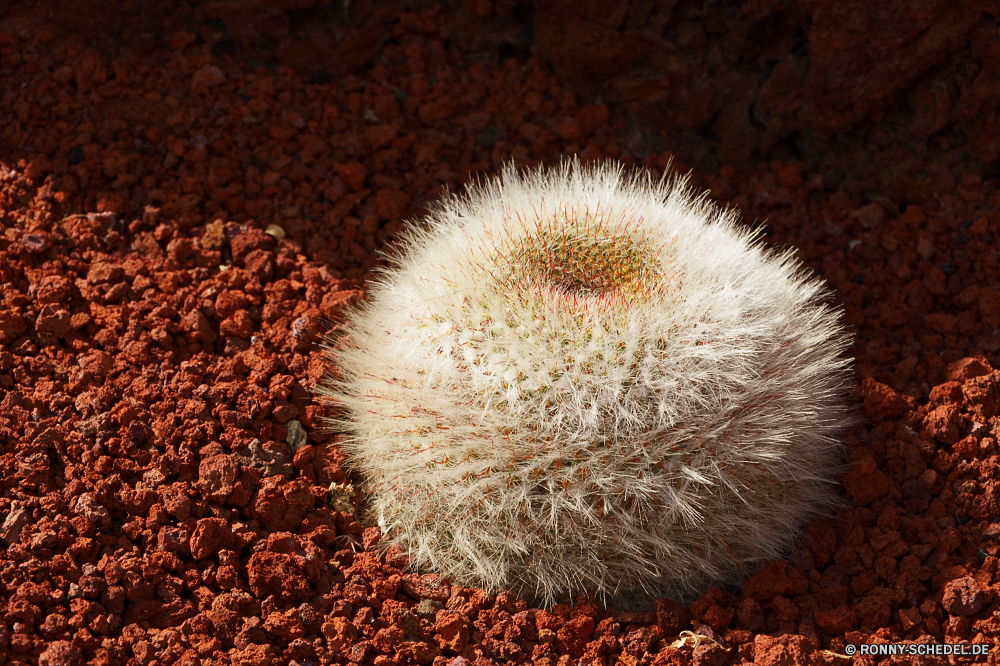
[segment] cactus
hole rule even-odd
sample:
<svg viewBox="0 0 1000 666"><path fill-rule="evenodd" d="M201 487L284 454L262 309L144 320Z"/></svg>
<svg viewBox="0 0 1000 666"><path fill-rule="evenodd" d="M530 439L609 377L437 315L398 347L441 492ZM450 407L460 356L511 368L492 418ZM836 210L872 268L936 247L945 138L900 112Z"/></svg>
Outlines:
<svg viewBox="0 0 1000 666"><path fill-rule="evenodd" d="M520 172L510 166L497 178L444 201L406 235L396 262L371 285L367 301L354 308L331 355L340 375L324 387L342 412L333 425L345 433L344 450L369 489L369 519L386 533L382 543L408 550L413 565L492 592L507 588L543 604L590 592L607 602L636 606L654 595L690 599L714 584L738 583L764 561L785 556L808 519L838 504L837 480L844 460L838 435L853 419L847 400L850 371L843 353L850 342L823 282L807 274L789 253L771 252L729 212L692 193L683 179L658 180L607 164L583 168L575 159L557 168Z"/></svg>

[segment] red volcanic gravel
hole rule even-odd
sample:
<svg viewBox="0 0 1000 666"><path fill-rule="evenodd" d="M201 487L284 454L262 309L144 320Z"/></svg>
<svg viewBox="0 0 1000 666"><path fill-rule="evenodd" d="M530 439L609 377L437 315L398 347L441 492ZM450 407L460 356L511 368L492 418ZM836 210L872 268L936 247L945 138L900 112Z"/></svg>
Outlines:
<svg viewBox="0 0 1000 666"><path fill-rule="evenodd" d="M1000 190L975 175L923 206L861 201L825 189L822 177L787 164L771 163L746 176L727 168L694 183L769 225L768 242L797 247L799 257L829 281L857 338L853 349L866 422L845 438L851 467L843 479L848 509L810 525L789 559L767 564L737 590L712 589L688 607L661 599L649 613L604 609L587 597L542 611L507 593L493 596L407 569L405 554L378 550L379 529L359 524L352 515L360 500L333 436L319 429L323 406L310 391L327 367L318 343L336 328L341 306L360 297L375 255L427 202L512 158L523 165L578 154L585 160L609 156L661 171L672 155L655 153L635 160L614 142L616 128L604 104L583 105L558 85L542 60L467 63L441 39L447 17L434 11L402 16L373 66L356 76L313 85L285 68L251 70L230 56L216 55L198 32L177 32L161 52L110 58L74 38L58 39L41 12L9 18L0 36L0 474L0 665L337 664L347 666L482 666L531 663L540 666L672 666L874 664L872 657L844 658L846 644L973 642L992 645L995 663L1000 633L1000 464L997 459L1000 418ZM946 658L898 657L881 663L946 663Z"/></svg>

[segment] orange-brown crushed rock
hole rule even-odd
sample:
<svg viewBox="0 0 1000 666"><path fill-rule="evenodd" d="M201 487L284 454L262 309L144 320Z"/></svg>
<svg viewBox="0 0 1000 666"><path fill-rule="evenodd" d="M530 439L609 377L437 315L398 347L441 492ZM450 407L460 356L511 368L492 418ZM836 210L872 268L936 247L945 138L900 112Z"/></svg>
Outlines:
<svg viewBox="0 0 1000 666"><path fill-rule="evenodd" d="M1000 420L1000 193L992 182L968 175L954 191L919 206L863 202L826 188L822 176L775 162L743 176L728 167L694 182L766 226L768 243L797 246L799 258L829 281L856 337L853 348L865 422L846 437L850 466L843 479L847 509L809 525L789 559L766 564L739 589L712 589L688 607L661 598L649 613L606 609L587 598L541 610L506 592L495 596L408 568L404 553L378 549L379 529L358 524L351 512L363 495L332 505L329 485L352 481L335 437L320 430L323 407L311 390L327 367L318 345L364 288L364 277L403 223L443 192L512 158L525 166L578 153L584 160L612 157L661 171L671 154L629 155L617 146L606 106L581 104L558 85L542 60L467 63L441 39L447 17L433 11L402 16L373 66L355 76L314 84L285 69L253 70L212 48L199 32L178 32L150 56L107 57L79 40L57 38L43 13L24 13L0 36L0 431L0 664L162 666L177 664L400 666L481 666L530 663L540 666L798 666L843 663L846 644L972 642L999 647L1000 464L997 457ZM890 663L945 663L905 656Z"/></svg>

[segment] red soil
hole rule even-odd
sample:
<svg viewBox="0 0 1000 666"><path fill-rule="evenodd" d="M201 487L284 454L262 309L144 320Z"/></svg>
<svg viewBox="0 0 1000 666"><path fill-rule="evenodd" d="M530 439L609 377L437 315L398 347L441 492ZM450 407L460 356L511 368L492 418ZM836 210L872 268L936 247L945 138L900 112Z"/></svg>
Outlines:
<svg viewBox="0 0 1000 666"><path fill-rule="evenodd" d="M606 610L587 599L541 611L506 593L494 597L405 569L405 555L375 549L379 535L330 502L329 485L350 481L334 439L318 430L323 409L310 390L327 367L317 343L335 327L341 306L359 297L366 272L405 219L473 173L494 171L510 157L525 165L573 154L636 161L615 144L606 106L578 104L538 58L495 65L466 62L441 39L447 18L434 12L403 15L374 65L359 75L312 85L289 69L251 71L227 55L213 55L206 35L178 31L165 52L110 58L74 38L57 39L44 14L28 12L8 21L0 36L0 285L0 541L0 664L343 664L378 666L497 664L666 666L844 664L845 644L904 641L997 643L1000 632L998 562L1000 351L999 191L971 174L952 192L904 210L825 191L823 177L774 162L745 177L728 168L694 182L771 226L769 242L797 247L802 260L829 280L858 339L853 347L866 422L846 438L851 466L843 481L850 509L811 524L791 557L764 567L738 590L713 590L686 608L662 599L649 614ZM638 160L654 170L665 168L672 155L660 152Z"/></svg>

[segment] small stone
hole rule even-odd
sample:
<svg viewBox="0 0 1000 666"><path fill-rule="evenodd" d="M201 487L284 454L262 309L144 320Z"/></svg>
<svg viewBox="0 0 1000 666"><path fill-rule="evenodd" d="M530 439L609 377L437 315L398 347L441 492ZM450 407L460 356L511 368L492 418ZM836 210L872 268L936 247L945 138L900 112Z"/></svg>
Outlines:
<svg viewBox="0 0 1000 666"><path fill-rule="evenodd" d="M976 579L970 576L948 582L945 586L941 603L945 610L952 615L966 617L974 615L981 610L984 600L987 596Z"/></svg>
<svg viewBox="0 0 1000 666"><path fill-rule="evenodd" d="M193 73L191 80L191 84L193 88L199 88L203 87L210 88L222 83L227 79L224 74L218 66L210 65L204 65Z"/></svg>
<svg viewBox="0 0 1000 666"><path fill-rule="evenodd" d="M225 230L224 225L221 219L218 219L206 226L205 231L200 241L203 248L210 250L221 250L225 243Z"/></svg>
<svg viewBox="0 0 1000 666"><path fill-rule="evenodd" d="M285 423L286 431L286 435L285 442L293 452L305 446L307 442L308 436L305 429L299 420L293 419Z"/></svg>
<svg viewBox="0 0 1000 666"><path fill-rule="evenodd" d="M32 254L40 254L47 251L52 245L53 241L50 235L42 233L26 233L20 237L19 242L20 246L28 252Z"/></svg>
<svg viewBox="0 0 1000 666"><path fill-rule="evenodd" d="M122 268L114 263L94 263L88 271L87 280L93 284L102 284L106 283L113 284L121 281L124 276L124 272Z"/></svg>
<svg viewBox="0 0 1000 666"><path fill-rule="evenodd" d="M41 180L53 170L51 162L44 156L39 156L32 159L24 170L24 176L29 179L35 181Z"/></svg>
<svg viewBox="0 0 1000 666"><path fill-rule="evenodd" d="M82 656L81 649L69 641L63 640L57 640L47 644L43 652L39 655L38 660L39 666L70 666L79 662Z"/></svg>
<svg viewBox="0 0 1000 666"><path fill-rule="evenodd" d="M19 502L13 501L11 510L7 515L0 530L0 540L8 546L19 541L20 534L28 518L28 514L26 510L22 508Z"/></svg>
<svg viewBox="0 0 1000 666"><path fill-rule="evenodd" d="M377 527L370 527L365 529L362 536L363 547L365 551L369 551L373 549L381 539L381 530Z"/></svg>
<svg viewBox="0 0 1000 666"><path fill-rule="evenodd" d="M420 617L427 620L432 621L434 620L438 611L444 608L444 604L439 601L431 599L422 599L417 605L414 610L415 614Z"/></svg>
<svg viewBox="0 0 1000 666"><path fill-rule="evenodd" d="M199 520L189 542L192 556L196 559L203 559L211 556L221 550L226 550L232 547L234 543L234 537L230 525L224 520L220 518L204 518Z"/></svg>

